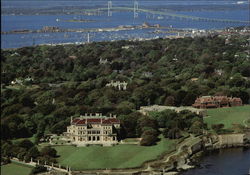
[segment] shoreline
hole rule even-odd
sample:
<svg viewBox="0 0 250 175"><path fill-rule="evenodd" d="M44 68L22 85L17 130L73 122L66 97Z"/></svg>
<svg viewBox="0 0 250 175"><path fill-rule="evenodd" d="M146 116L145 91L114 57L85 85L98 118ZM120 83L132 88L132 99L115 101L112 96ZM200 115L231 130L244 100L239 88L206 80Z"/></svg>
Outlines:
<svg viewBox="0 0 250 175"><path fill-rule="evenodd" d="M247 145L237 146L235 146L227 147L211 149L209 150L203 150L197 153L190 157L192 164L191 162L190 168L187 169L182 171L177 172L177 174L175 175L181 175L186 172L187 172L192 169L196 169L198 168L203 169L203 167L201 167L202 162L200 162L201 160L206 158L206 157L210 156L215 153L220 153L220 151L232 149L242 148L244 152L246 150L250 150L250 144Z"/></svg>
<svg viewBox="0 0 250 175"><path fill-rule="evenodd" d="M115 169L99 169L87 170L75 171L71 170L67 171L67 170L62 171L62 170L52 166L53 171L56 174L61 175L64 173L69 173L72 175L90 175L88 174L104 175L108 174L113 175L136 175L140 174L147 175L151 175L152 173L156 175L181 175L189 170L201 167L201 163L200 161L211 154L224 150L234 148L240 148L248 150L250 149L250 139L247 144L224 145L212 147L207 147L209 148L204 147L202 140L198 141L197 143L193 144L188 148L194 147L198 150L195 150L189 149L189 151L182 149L190 140L195 137L190 136L180 141L178 148L174 151L162 154L155 160L150 160L145 162L139 167L119 169L113 168ZM20 163L30 165L36 166L35 162L28 163L22 162ZM172 157L177 157L180 156L177 160L173 161ZM195 146L202 144L200 148ZM19 162L17 159L13 162ZM164 166L166 168L160 168ZM204 137L200 136L198 137Z"/></svg>
<svg viewBox="0 0 250 175"><path fill-rule="evenodd" d="M84 174L94 173L95 174L107 174L105 173L120 175L127 174L131 174L131 175L140 173L143 174L148 175L152 173L156 174L173 175L180 175L184 172L188 171L190 169L198 168L201 164L197 162L202 158L203 158L209 153L214 152L225 149L235 148L239 148L250 149L250 137L247 143L238 144L218 145L218 141L210 147L206 147L203 140L198 141L198 142L191 145L188 150L183 150L183 146L185 146L185 139L179 143L177 150L171 153L159 156L163 158L155 160L148 161L143 163L141 167L130 168L122 169L112 169L102 170L100 169L92 170L72 171L73 175ZM173 157L177 157L176 160L173 161ZM178 149L183 151L177 152ZM203 135L198 137L204 137ZM230 135L235 135L233 134L227 134ZM165 161L164 159L165 156Z"/></svg>
<svg viewBox="0 0 250 175"><path fill-rule="evenodd" d="M187 159L189 161L188 163L183 165L183 169L179 171L176 171L176 175L181 175L182 173L187 171L191 169L199 168L201 164L200 160L204 158L210 154L213 153L218 152L222 150L237 148L248 149L246 150L250 149L250 138L248 135L248 139L247 143L237 144L219 145L216 143L211 145L211 147L204 147L199 151L189 156ZM248 133L243 133L246 134L250 134ZM227 134L230 135L234 135L232 134ZM218 136L220 136L219 134Z"/></svg>
<svg viewBox="0 0 250 175"><path fill-rule="evenodd" d="M102 28L82 29L53 29L52 25L53 30L47 30L40 29L35 31L31 31L27 30L25 30L30 32L26 33L14 33L17 34L30 34L35 32L42 33L56 33L71 32L75 33L79 32L81 33L96 32L100 33L103 32L114 32L123 31L138 30L153 29L158 30L154 33L159 34L164 34L162 33L169 34L162 37L158 35L154 37L148 38L144 37L134 38L121 39L113 40L105 40L97 41L93 40L92 42L73 42L51 43L42 43L34 45L30 45L18 47L8 48L3 48L1 47L2 50L14 50L27 47L34 47L46 45L47 46L71 45L75 45L88 44L94 42L111 42L123 40L132 41L142 41L158 39L160 38L165 39L174 39L190 37L194 38L195 37L205 37L218 35L227 37L229 35L249 35L250 31L250 27L248 26L242 26L230 28L214 29L208 29L206 30L194 28L175 28L163 26L152 25L146 26L141 25L137 26L133 26L129 27L124 26L120 26L112 28ZM1 35L7 35L3 33L5 32L1 32ZM169 32L165 33L167 32L163 30L168 30ZM51 27L47 26L50 29Z"/></svg>

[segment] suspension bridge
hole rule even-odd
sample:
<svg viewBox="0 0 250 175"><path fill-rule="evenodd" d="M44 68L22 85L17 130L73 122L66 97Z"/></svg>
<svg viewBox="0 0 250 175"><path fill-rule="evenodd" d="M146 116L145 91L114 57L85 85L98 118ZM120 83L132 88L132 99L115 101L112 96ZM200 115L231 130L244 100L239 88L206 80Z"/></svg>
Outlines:
<svg viewBox="0 0 250 175"><path fill-rule="evenodd" d="M153 14L153 15L157 15L166 16L174 19L187 20L197 21L212 22L230 23L234 23L249 24L250 26L250 21L239 20L229 19L212 18L202 17L192 16L180 14L176 14L171 12L161 11L153 10L149 9L139 8L138 2L136 0L134 3L134 7L118 7L112 6L112 1L108 1L108 7L95 9L86 9L86 11L92 12L96 12L100 13L100 11L106 11L108 12L108 16L112 16L112 11L130 11L134 13L134 18L138 18L139 14L139 12Z"/></svg>

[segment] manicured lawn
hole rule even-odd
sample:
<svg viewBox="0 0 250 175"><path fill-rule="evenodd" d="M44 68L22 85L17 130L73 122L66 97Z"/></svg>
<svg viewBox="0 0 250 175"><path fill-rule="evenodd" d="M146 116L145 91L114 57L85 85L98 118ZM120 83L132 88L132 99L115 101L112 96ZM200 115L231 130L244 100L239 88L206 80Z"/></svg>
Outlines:
<svg viewBox="0 0 250 175"><path fill-rule="evenodd" d="M29 175L30 171L31 173L32 168L30 167L20 165L13 163L12 163L5 165L1 166L1 175Z"/></svg>
<svg viewBox="0 0 250 175"><path fill-rule="evenodd" d="M118 145L111 147L92 146L86 147L62 146L54 146L60 156L58 160L60 164L66 166L70 166L74 170L94 169L103 168L124 168L140 166L144 162L147 160L157 159L155 158L164 152L174 150L175 146L175 141L166 139L163 138L157 145L153 146L146 147L137 145Z"/></svg>
<svg viewBox="0 0 250 175"><path fill-rule="evenodd" d="M27 139L34 143L35 141L35 135L31 136L33 137L26 138L22 138L14 139L11 141L14 143L19 142L23 140Z"/></svg>
<svg viewBox="0 0 250 175"><path fill-rule="evenodd" d="M225 108L209 109L207 112L208 115L209 116L204 118L205 122L207 122L210 127L213 124L223 123L225 126L225 128L229 128L233 125L231 124L240 124L245 125L247 124L247 120L250 119L250 105L247 105L238 107Z"/></svg>

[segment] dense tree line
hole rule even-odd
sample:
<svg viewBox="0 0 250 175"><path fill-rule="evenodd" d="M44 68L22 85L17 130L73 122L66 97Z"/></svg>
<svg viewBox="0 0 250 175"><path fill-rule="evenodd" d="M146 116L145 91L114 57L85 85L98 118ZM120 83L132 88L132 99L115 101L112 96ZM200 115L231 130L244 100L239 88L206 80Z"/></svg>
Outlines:
<svg viewBox="0 0 250 175"><path fill-rule="evenodd" d="M10 141L2 141L1 146L1 154L2 158L12 158L14 157L20 159L18 160L23 160L27 162L28 162L32 161L31 160L32 157L33 161L39 161L44 163L47 162L47 163L52 162L56 163L57 151L53 148L48 146L44 147L39 151L38 147L32 142L30 140L26 139L19 141L14 143Z"/></svg>
<svg viewBox="0 0 250 175"><path fill-rule="evenodd" d="M213 37L193 38L173 39L162 39L139 42L125 41L92 43L84 45L48 46L25 47L13 50L1 50L2 87L1 94L1 139L8 139L29 137L35 134L37 143L47 133L63 133L70 121L70 116L93 112L118 114L123 124L120 133L121 138L142 136L143 140L151 140L152 144L159 133L159 127L165 128L164 135L170 138L177 138L181 136L181 131L188 128L188 132L199 134L204 123L194 116L186 124L180 121L191 114L173 114L169 112L156 118L149 118L135 112L140 106L156 104L176 106L191 105L198 96L205 95L225 95L241 98L245 104L249 103L250 91L250 63L246 53L247 38L236 36L230 38L230 44L226 43L223 37L217 36ZM104 86L112 80L128 81L127 91L119 91L114 88ZM23 85L11 85L11 81L17 79L23 80ZM99 63L100 58L109 62L105 64ZM27 77L32 77L33 81L24 81ZM170 118L171 122L165 122L166 118ZM180 123L173 119L179 118Z"/></svg>

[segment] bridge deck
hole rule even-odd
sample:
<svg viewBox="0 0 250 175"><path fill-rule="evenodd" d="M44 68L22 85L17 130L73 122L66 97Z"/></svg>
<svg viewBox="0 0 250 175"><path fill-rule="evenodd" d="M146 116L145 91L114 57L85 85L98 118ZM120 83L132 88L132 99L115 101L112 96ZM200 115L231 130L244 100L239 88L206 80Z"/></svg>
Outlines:
<svg viewBox="0 0 250 175"><path fill-rule="evenodd" d="M137 12L142 12L154 14L169 16L174 18L178 18L192 20L198 21L215 22L235 23L246 23L250 24L250 22L249 21L237 20L227 19L209 18L201 17L191 16L179 14L177 14L169 12L158 11L147 9L138 8ZM112 7L111 11L112 10L119 10L134 11L134 8L128 7ZM86 11L105 11L109 9L107 8L101 8L97 9L86 9Z"/></svg>

